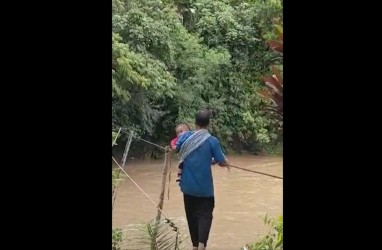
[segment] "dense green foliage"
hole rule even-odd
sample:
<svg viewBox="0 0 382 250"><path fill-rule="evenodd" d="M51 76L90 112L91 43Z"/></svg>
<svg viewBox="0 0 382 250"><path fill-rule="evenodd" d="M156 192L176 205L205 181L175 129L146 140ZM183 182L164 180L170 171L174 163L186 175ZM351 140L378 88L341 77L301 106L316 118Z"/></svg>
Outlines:
<svg viewBox="0 0 382 250"><path fill-rule="evenodd" d="M276 219L267 217L266 215L263 219L265 224L271 227L271 229L268 234L263 237L258 241L257 242L252 244L249 244L245 247L241 249L244 250L282 250L283 248L283 216L279 216L276 221Z"/></svg>
<svg viewBox="0 0 382 250"><path fill-rule="evenodd" d="M113 229L112 232L112 250L121 250L121 249L120 245L123 239L123 234L121 229Z"/></svg>
<svg viewBox="0 0 382 250"><path fill-rule="evenodd" d="M112 60L113 76L113 125L117 127L122 126L142 137L160 143L167 143L174 135L174 128L177 122L188 122L192 124L194 113L201 108L209 108L215 111L210 131L220 139L225 147L236 150L247 149L255 151L269 148L280 140L279 132L275 127L276 120L266 112L262 111L263 102L257 91L264 87L260 78L270 72L270 66L281 62L280 56L269 48L266 41L271 38L274 18L282 18L282 5L280 0L241 0L131 0L127 1L113 0L113 56Z"/></svg>

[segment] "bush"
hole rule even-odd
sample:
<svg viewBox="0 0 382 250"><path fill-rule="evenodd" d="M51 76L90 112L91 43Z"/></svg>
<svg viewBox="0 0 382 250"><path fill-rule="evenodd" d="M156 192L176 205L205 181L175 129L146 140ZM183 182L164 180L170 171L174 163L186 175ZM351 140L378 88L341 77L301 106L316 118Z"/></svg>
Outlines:
<svg viewBox="0 0 382 250"><path fill-rule="evenodd" d="M270 218L266 215L263 219L265 224L270 226L271 228L270 232L258 241L256 243L248 244L244 247L243 246L242 250L282 250L283 248L283 217L281 216L278 217L277 220L273 218Z"/></svg>
<svg viewBox="0 0 382 250"><path fill-rule="evenodd" d="M112 232L112 250L118 250L122 249L120 248L120 244L122 241L123 234L122 236L122 230L117 228L118 229L113 229Z"/></svg>

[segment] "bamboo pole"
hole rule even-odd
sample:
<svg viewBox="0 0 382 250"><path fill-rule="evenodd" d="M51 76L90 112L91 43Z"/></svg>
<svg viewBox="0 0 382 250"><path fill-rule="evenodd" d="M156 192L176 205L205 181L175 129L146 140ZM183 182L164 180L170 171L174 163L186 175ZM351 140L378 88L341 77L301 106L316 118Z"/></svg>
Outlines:
<svg viewBox="0 0 382 250"><path fill-rule="evenodd" d="M161 191L159 199L159 202L157 207L159 208L157 214L156 221L159 221L161 217L161 213L160 210L163 210L164 198L166 183L167 179L167 175L170 161L170 150L169 146L166 146L165 149L165 157L163 170L162 177L162 184Z"/></svg>
<svg viewBox="0 0 382 250"><path fill-rule="evenodd" d="M130 132L127 143L126 142L125 150L123 156L121 165L123 169L125 166L125 165L128 154L133 137L133 133L131 132ZM121 168L120 170L119 168L117 176L117 180L116 184L113 186L112 193L112 199L113 197L112 205L112 209L113 211L114 204L116 199L118 187L121 172Z"/></svg>
<svg viewBox="0 0 382 250"><path fill-rule="evenodd" d="M170 191L171 179L172 163L172 152L170 149L169 154L169 168L168 181L169 185L168 186L168 201L170 198Z"/></svg>

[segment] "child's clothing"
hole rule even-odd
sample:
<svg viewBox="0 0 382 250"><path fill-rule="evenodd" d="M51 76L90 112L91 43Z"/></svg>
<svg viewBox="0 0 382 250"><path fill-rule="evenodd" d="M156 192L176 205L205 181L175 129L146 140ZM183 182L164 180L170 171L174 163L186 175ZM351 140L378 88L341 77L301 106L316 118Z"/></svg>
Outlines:
<svg viewBox="0 0 382 250"><path fill-rule="evenodd" d="M181 162L178 167L178 172L176 182L180 182L181 178L182 171L183 167L183 165ZM178 140L178 137L174 138L172 141L171 139L170 145L172 150L176 150L176 144Z"/></svg>
<svg viewBox="0 0 382 250"><path fill-rule="evenodd" d="M179 135L179 137L177 139L176 144L176 148L177 152L179 152L183 144L194 132L195 131L187 131Z"/></svg>
<svg viewBox="0 0 382 250"><path fill-rule="evenodd" d="M178 167L178 172L176 182L180 182L181 180L182 173L183 169L183 163L180 163Z"/></svg>
<svg viewBox="0 0 382 250"><path fill-rule="evenodd" d="M187 131L181 134L176 138L170 142L175 144L174 150L175 148L176 152L179 152L181 147L185 140L187 140L193 133L193 131ZM177 177L176 182L180 182L181 180L182 173L183 167L183 163L180 163L178 167L178 173ZM182 138L181 139L181 140L178 139Z"/></svg>
<svg viewBox="0 0 382 250"><path fill-rule="evenodd" d="M170 146L172 150L176 150L176 143L178 139L178 137L177 137L173 139L172 139L170 143Z"/></svg>

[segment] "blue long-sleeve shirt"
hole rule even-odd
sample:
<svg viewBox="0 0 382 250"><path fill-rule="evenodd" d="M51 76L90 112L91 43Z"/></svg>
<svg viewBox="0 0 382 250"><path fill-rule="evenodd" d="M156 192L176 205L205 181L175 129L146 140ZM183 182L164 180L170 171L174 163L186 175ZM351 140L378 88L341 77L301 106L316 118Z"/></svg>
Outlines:
<svg viewBox="0 0 382 250"><path fill-rule="evenodd" d="M181 191L185 194L198 197L214 197L214 189L212 173L211 166L211 160L213 157L215 161L219 163L225 160L220 144L216 137L210 136L200 147L195 150L184 160L183 165L182 178L179 185L180 185ZM178 152L179 151L184 142L195 132L192 131L187 131L182 134L179 138L176 144L176 148Z"/></svg>

